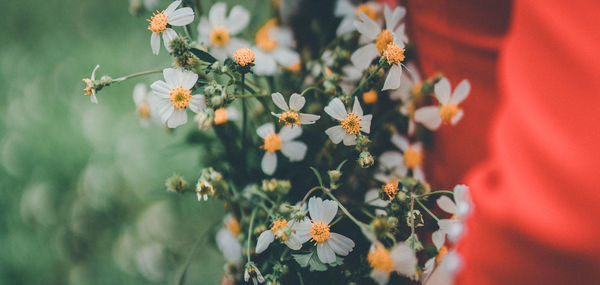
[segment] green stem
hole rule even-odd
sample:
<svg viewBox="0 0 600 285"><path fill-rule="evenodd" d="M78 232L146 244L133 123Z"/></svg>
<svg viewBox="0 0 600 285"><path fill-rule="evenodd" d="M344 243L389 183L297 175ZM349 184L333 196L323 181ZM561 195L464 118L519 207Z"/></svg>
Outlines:
<svg viewBox="0 0 600 285"><path fill-rule="evenodd" d="M350 97L354 97L355 96L361 91L365 84L367 84L376 73L383 67L385 62L381 60L377 68L369 75L361 80L359 85L353 90Z"/></svg>
<svg viewBox="0 0 600 285"><path fill-rule="evenodd" d="M246 136L247 128L247 104L246 99L243 98L241 99L242 103L242 138L241 136L242 144L242 153L243 159L242 163L244 164L242 166L245 172L246 169L245 165L246 163L246 148L247 140ZM242 97L245 93L245 74L243 73L241 74L242 88Z"/></svg>
<svg viewBox="0 0 600 285"><path fill-rule="evenodd" d="M249 227L248 231L247 244L247 260L249 264L251 262L250 251L250 246L251 242L252 232L255 216L256 216L257 208L254 208L251 215Z"/></svg>
<svg viewBox="0 0 600 285"><path fill-rule="evenodd" d="M437 194L447 194L451 195L455 194L451 191L445 190L437 190L439 191L435 191L428 193L417 196L417 198L421 198L432 195Z"/></svg>
<svg viewBox="0 0 600 285"><path fill-rule="evenodd" d="M304 285L303 279L301 274L300 271L297 271L297 275L299 279L301 285Z"/></svg>
<svg viewBox="0 0 600 285"><path fill-rule="evenodd" d="M361 211L366 215L373 219L377 218L374 215L364 208L361 208Z"/></svg>
<svg viewBox="0 0 600 285"><path fill-rule="evenodd" d="M266 97L270 95L263 93L255 93L253 94L243 95L243 94L239 96L236 97L238 98L253 98Z"/></svg>
<svg viewBox="0 0 600 285"><path fill-rule="evenodd" d="M411 195L410 211L409 215L411 222L411 236L414 236L415 232L414 217L414 196Z"/></svg>
<svg viewBox="0 0 600 285"><path fill-rule="evenodd" d="M360 227L367 227L368 225L359 221L340 203L338 199L325 188L323 188L324 192L331 198L335 201L336 201L338 205L344 214L350 218L354 223Z"/></svg>
<svg viewBox="0 0 600 285"><path fill-rule="evenodd" d="M414 200L419 204L419 206L425 210L429 215L437 221L439 222L439 218L432 213L424 204L417 199Z"/></svg>
<svg viewBox="0 0 600 285"><path fill-rule="evenodd" d="M311 87L309 87L304 90L299 94L302 96L303 96L309 91L317 91L323 94L325 93L325 92L317 87L313 86Z"/></svg>
<svg viewBox="0 0 600 285"><path fill-rule="evenodd" d="M149 74L157 73L161 73L163 70L164 69L160 69L156 70L152 70L135 73L117 78L112 80L114 81L112 82L120 82L129 79Z"/></svg>
<svg viewBox="0 0 600 285"><path fill-rule="evenodd" d="M331 223L330 222L329 226L333 226L334 225L338 222L344 217L342 216L339 217Z"/></svg>

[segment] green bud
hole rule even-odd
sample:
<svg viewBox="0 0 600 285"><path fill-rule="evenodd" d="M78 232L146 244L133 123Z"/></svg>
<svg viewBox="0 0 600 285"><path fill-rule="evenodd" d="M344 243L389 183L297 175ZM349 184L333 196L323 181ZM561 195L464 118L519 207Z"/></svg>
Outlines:
<svg viewBox="0 0 600 285"><path fill-rule="evenodd" d="M173 39L172 39L170 43L170 47L172 50L172 54L177 57L182 56L188 52L189 51L189 47L187 41L184 37L178 36Z"/></svg>
<svg viewBox="0 0 600 285"><path fill-rule="evenodd" d="M423 250L424 248L422 244L419 240L416 234L413 234L404 242L408 245L414 250L417 251Z"/></svg>
<svg viewBox="0 0 600 285"><path fill-rule="evenodd" d="M358 161L359 163L362 168L367 168L371 167L374 163L374 159L372 155L368 151L364 151L360 153Z"/></svg>
<svg viewBox="0 0 600 285"><path fill-rule="evenodd" d="M167 188L167 191L179 193L182 193L186 191L187 186L187 182L180 176L176 174L174 174L166 180L165 184Z"/></svg>

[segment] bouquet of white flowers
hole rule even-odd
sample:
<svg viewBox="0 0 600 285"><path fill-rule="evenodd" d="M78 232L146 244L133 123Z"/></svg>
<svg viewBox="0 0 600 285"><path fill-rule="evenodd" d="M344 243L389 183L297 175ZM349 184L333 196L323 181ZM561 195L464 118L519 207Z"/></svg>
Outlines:
<svg viewBox="0 0 600 285"><path fill-rule="evenodd" d="M340 0L334 5L283 0L263 3L272 17L253 18L247 7L217 2L209 8L200 1L177 0L147 19L150 42L147 52L168 52L173 60L172 65L113 79L110 75L97 78L98 65L85 81L85 93L96 104L99 91L109 85L152 73L162 73L163 78L151 84L149 90L142 82L134 89L133 98L143 125L162 124L169 130L192 123L198 126L188 134L186 142L207 150L192 184L176 174L166 180L168 190L182 194L196 193L198 201L220 199L229 213L216 231L215 241L227 261L224 283L255 282L274 284L316 284L324 278L335 284L357 284L426 281L436 267L451 272L457 269L460 260L450 247L462 234L464 218L471 209L467 186L459 185L452 190L431 190L423 170L424 142L430 131L458 123L463 115L459 105L468 95L471 85L464 79L453 91L449 81L441 75L421 78L414 64L410 63L412 54L404 23L405 9L367 2L356 5L348 0ZM249 22L261 22L257 29L249 30ZM145 5L160 5L152 1L144 1ZM137 12L141 4L135 0Z"/></svg>

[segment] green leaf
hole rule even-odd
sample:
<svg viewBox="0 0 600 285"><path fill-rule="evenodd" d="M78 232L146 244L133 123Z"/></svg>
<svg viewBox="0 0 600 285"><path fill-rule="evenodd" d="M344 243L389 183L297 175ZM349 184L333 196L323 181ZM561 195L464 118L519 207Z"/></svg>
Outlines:
<svg viewBox="0 0 600 285"><path fill-rule="evenodd" d="M192 48L189 50L201 60L209 63L213 63L218 60L217 59L207 52L200 50L196 48Z"/></svg>
<svg viewBox="0 0 600 285"><path fill-rule="evenodd" d="M314 173L318 180L320 186L323 187L323 183L322 178L318 171L313 167L311 166L310 168Z"/></svg>
<svg viewBox="0 0 600 285"><path fill-rule="evenodd" d="M310 271L325 271L327 270L327 266L320 261L316 252L316 248L310 252L303 254L292 254L293 257L296 261L301 267L306 267L308 266ZM331 264L333 266L337 266L338 264L338 260L335 260L337 261Z"/></svg>
<svg viewBox="0 0 600 285"><path fill-rule="evenodd" d="M338 171L340 171L342 167L347 161L347 159L343 161L338 165L339 166L335 169Z"/></svg>

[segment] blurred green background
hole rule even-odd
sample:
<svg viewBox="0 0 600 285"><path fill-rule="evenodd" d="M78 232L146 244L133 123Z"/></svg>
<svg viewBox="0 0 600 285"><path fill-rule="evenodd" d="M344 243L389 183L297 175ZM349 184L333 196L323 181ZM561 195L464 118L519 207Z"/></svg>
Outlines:
<svg viewBox="0 0 600 285"><path fill-rule="evenodd" d="M194 126L189 124L173 133L165 132L161 126L142 127L136 115L132 95L133 86L139 82L150 83L161 76L154 75L117 84L103 90L98 97L100 104L94 105L83 94L83 77L89 77L94 65L100 64L98 76L108 74L114 77L168 65L171 61L164 49L155 57L150 50L150 32L146 30L148 11L133 17L128 11L129 1L94 1L68 0L52 1L24 0L20 1L3 1L0 21L4 37L0 44L0 173L0 284L171 284L177 278L194 243L210 225L219 222L223 214L222 205L218 201L198 203L193 195L182 196L165 192L164 179L176 172L193 182L200 168L198 164L199 151L183 144L185 133ZM222 255L208 241L194 254L187 275L186 284L217 284L223 269ZM160 1L159 7L166 6L171 1Z"/></svg>

